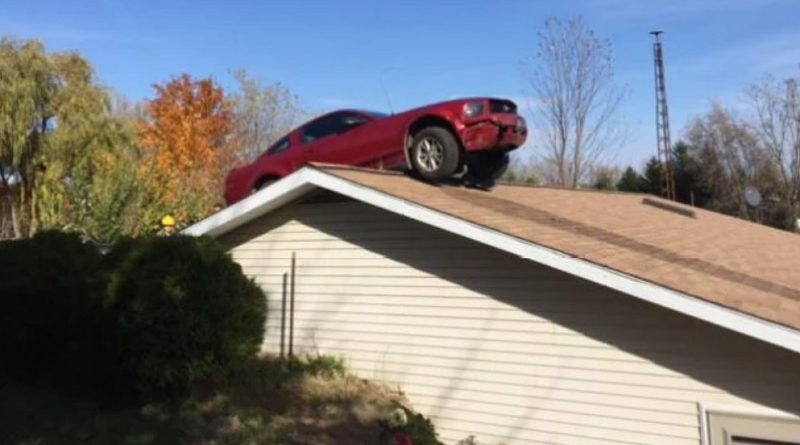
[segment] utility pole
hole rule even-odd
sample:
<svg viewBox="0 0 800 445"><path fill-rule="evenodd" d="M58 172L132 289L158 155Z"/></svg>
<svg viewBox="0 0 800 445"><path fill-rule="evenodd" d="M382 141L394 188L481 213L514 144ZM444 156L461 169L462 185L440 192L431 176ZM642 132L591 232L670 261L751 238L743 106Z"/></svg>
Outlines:
<svg viewBox="0 0 800 445"><path fill-rule="evenodd" d="M656 114L657 142L658 156L661 166L661 191L662 197L671 200L675 200L676 196L673 163L673 155L672 151L667 100L665 82L663 54L661 42L659 37L664 31L657 29L649 32L654 36L655 40L653 45L655 72Z"/></svg>

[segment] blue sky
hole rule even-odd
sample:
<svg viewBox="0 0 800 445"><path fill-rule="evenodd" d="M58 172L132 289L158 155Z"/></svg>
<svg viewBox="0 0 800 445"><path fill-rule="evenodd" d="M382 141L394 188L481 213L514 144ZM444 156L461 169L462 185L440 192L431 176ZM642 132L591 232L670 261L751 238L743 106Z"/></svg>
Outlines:
<svg viewBox="0 0 800 445"><path fill-rule="evenodd" d="M549 15L566 19L579 14L614 46L618 81L631 92L621 112L631 132L626 144L613 150L609 161L638 165L655 151L652 51L649 30L656 26L665 29L666 71L674 140L680 136L687 121L707 109L713 100L737 106L743 89L769 72L781 76L800 73L800 0L637 0L491 1L487 0L433 1L201 1L145 0L137 1L99 0L34 2L27 0L0 0L0 35L42 39L50 50L77 49L92 61L103 83L135 101L152 96L151 84L183 72L198 76L212 76L226 87L233 83L229 71L242 67L266 81L280 81L297 93L305 105L319 111L351 106L387 110L381 77L397 110L461 95L499 95L523 101L526 95L520 60L536 53L536 35Z"/></svg>

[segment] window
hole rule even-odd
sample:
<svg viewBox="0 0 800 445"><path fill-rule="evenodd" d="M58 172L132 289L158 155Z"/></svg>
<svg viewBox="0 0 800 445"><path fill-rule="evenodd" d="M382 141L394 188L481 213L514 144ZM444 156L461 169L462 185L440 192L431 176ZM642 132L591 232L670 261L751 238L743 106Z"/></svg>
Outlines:
<svg viewBox="0 0 800 445"><path fill-rule="evenodd" d="M287 135L276 142L266 150L266 154L269 155L275 154L284 151L290 147L290 141Z"/></svg>
<svg viewBox="0 0 800 445"><path fill-rule="evenodd" d="M337 132L338 116L337 114L333 114L314 121L308 124L301 129L301 138L304 143L309 143L326 137L336 133Z"/></svg>
<svg viewBox="0 0 800 445"><path fill-rule="evenodd" d="M366 110L362 110L362 112L376 119L382 119L390 116L389 115L389 114L381 112Z"/></svg>
<svg viewBox="0 0 800 445"><path fill-rule="evenodd" d="M365 116L355 113L344 112L340 114L337 127L339 133L343 133L361 125L369 121Z"/></svg>
<svg viewBox="0 0 800 445"><path fill-rule="evenodd" d="M758 415L707 411L709 445L800 445L800 418L763 416Z"/></svg>
<svg viewBox="0 0 800 445"><path fill-rule="evenodd" d="M767 440L755 439L745 438L734 436L732 439L732 444L735 445L797 445L796 441L794 444L788 442Z"/></svg>
<svg viewBox="0 0 800 445"><path fill-rule="evenodd" d="M322 118L316 121L311 122L301 129L301 138L303 143L307 143L324 138L331 135L344 133L369 121L369 118L359 113L347 112L338 112Z"/></svg>
<svg viewBox="0 0 800 445"><path fill-rule="evenodd" d="M493 99L489 101L490 103L490 111L493 113L516 113L517 109L516 105L512 102L508 100L497 100Z"/></svg>

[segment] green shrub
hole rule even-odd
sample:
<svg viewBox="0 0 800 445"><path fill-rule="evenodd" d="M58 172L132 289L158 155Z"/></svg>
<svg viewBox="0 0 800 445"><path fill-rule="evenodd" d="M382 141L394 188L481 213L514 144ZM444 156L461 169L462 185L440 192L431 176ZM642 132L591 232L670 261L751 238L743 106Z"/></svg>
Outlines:
<svg viewBox="0 0 800 445"><path fill-rule="evenodd" d="M439 441L433 424L429 419L418 413L415 413L407 410L408 422L406 426L406 431L414 445L443 445L442 441Z"/></svg>
<svg viewBox="0 0 800 445"><path fill-rule="evenodd" d="M0 349L0 355L5 363L0 371L5 377L34 381L44 378L51 380L72 379L84 374L82 370L91 368L98 358L99 351L94 340L101 333L97 331L103 285L99 272L102 257L94 246L83 242L77 235L50 231L37 234L30 239L0 242Z"/></svg>
<svg viewBox="0 0 800 445"><path fill-rule="evenodd" d="M240 368L244 364L255 358L263 337L266 312L266 299L258 286L243 275L241 269L213 239L176 236L123 242L109 254L107 264L110 268L108 290L110 321L114 329L113 344L122 367L121 374L132 382L149 397L174 396L184 394L196 383L215 377L221 377Z"/></svg>

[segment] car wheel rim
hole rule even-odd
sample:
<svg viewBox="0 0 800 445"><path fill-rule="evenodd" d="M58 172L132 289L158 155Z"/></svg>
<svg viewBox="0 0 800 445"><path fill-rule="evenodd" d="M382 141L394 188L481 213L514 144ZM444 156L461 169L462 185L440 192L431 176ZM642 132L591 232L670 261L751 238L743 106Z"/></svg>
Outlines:
<svg viewBox="0 0 800 445"><path fill-rule="evenodd" d="M429 137L421 140L418 144L416 155L417 164L426 171L435 171L441 166L444 160L444 147L439 141L434 138Z"/></svg>

